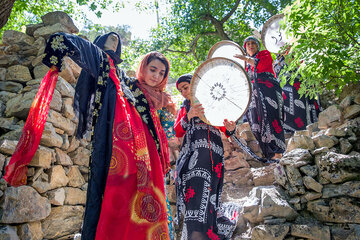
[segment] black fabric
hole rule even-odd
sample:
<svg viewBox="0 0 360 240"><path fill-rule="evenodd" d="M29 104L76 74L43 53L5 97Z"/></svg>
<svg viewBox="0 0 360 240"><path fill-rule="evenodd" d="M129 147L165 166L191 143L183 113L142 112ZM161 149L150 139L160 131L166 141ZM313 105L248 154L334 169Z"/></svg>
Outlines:
<svg viewBox="0 0 360 240"><path fill-rule="evenodd" d="M109 63L105 52L93 44L77 36L64 33L57 33L50 37L45 50L46 55L44 58L43 63L50 67L55 65L61 68L63 57L68 56L73 60L93 77L95 89L92 89L86 88L86 85L78 81L78 84L82 84L83 88L83 93L90 94L89 92L95 90L95 97L98 94L99 99L95 98L94 111L94 119L92 122L94 126L92 141L92 149L90 163L90 171L88 185L87 200L85 208L85 213L82 231L82 239L90 240L95 238L96 231L101 209L102 199L106 183L108 169L112 153L112 133L116 99L116 90L115 85L109 77ZM126 76L123 73L120 77Z"/></svg>
<svg viewBox="0 0 360 240"><path fill-rule="evenodd" d="M83 138L86 133L91 130L92 122L92 114L94 109L95 91L95 85L97 77L85 70L82 70L79 77L75 90L74 103L74 111L79 120L76 135L77 139ZM121 44L120 37L116 32L112 32L99 36L98 36L93 43L101 49L104 49L104 45L107 39L110 34L115 34L119 40L116 52L112 51L105 51L113 60L116 65L122 62L121 57ZM91 68L95 68L99 66L89 66Z"/></svg>
<svg viewBox="0 0 360 240"><path fill-rule="evenodd" d="M232 203L222 204L221 195L223 187L224 173L224 151L220 131L214 127L206 124L197 117L191 119L187 127L180 153L176 163L176 176L175 183L177 199L177 223L182 215L184 218L184 224L182 234L182 239L229 239L236 227L237 217L233 218L239 211L239 206Z"/></svg>

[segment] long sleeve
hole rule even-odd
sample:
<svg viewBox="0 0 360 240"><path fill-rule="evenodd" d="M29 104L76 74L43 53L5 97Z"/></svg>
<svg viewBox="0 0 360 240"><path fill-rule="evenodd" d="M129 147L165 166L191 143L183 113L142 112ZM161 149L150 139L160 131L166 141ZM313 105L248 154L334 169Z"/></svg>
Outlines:
<svg viewBox="0 0 360 240"><path fill-rule="evenodd" d="M100 63L102 56L102 50L95 45L88 41L78 36L65 33L56 33L51 35L47 43L45 50L46 55L43 59L43 63L49 67L56 66L61 72L62 62L64 57L67 56L69 57L87 72L95 78L97 78L99 73Z"/></svg>
<svg viewBox="0 0 360 240"><path fill-rule="evenodd" d="M182 107L179 112L177 116L177 118L174 125L175 132L175 136L178 137L182 137L184 136L186 132L186 128L187 124L189 124L187 117L187 113L185 107Z"/></svg>
<svg viewBox="0 0 360 240"><path fill-rule="evenodd" d="M275 71L274 73L272 62L273 64L273 58L272 60L271 53L267 50L263 50L258 53L256 57L256 72L258 73L267 72L272 73L275 77Z"/></svg>

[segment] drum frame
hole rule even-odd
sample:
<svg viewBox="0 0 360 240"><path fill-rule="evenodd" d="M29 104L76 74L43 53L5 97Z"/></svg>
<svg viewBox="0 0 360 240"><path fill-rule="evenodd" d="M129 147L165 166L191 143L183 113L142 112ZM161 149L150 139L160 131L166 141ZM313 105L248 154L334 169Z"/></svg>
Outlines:
<svg viewBox="0 0 360 240"><path fill-rule="evenodd" d="M214 44L209 51L207 56L207 60L208 59L214 58L212 56L214 53L219 47L219 46L227 44L234 45L236 47L238 47L245 57L246 55L245 50L244 50L242 46L241 46L235 42L230 40L223 40ZM246 63L244 60L244 66L241 67L245 68L246 67Z"/></svg>
<svg viewBox="0 0 360 240"><path fill-rule="evenodd" d="M199 103L198 99L195 97L194 88L198 85L195 85L195 78L200 75L198 75L199 72L203 67L211 62L221 60L227 60L239 66L243 71L246 77L246 81L248 82L249 90L249 97L247 105L242 114L238 117L236 121L238 121L246 112L249 106L251 101L252 91L252 84L248 75L243 67L238 63L231 59L223 57L215 57L213 58L209 58L198 67L193 75L190 85L190 97L191 105L192 107L195 103ZM213 125L205 118L204 114L203 116L199 117L202 121L210 125Z"/></svg>

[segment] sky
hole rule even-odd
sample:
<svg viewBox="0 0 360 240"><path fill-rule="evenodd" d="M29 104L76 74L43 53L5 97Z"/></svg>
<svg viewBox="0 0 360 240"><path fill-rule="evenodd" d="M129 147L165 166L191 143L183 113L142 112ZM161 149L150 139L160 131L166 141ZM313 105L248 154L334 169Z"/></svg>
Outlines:
<svg viewBox="0 0 360 240"><path fill-rule="evenodd" d="M84 7L83 9L89 19L95 24L100 24L104 26L129 25L130 27L130 31L132 34L132 38L137 38L148 39L150 34L150 29L157 26L157 19L155 10L151 12L147 11L140 12L135 9L134 3L128 3L125 8L121 8L118 13L114 13L110 10L103 10L102 13L103 13L101 18L98 18L93 12L89 11L87 7ZM76 26L81 30L83 28L84 24L80 22L75 22Z"/></svg>

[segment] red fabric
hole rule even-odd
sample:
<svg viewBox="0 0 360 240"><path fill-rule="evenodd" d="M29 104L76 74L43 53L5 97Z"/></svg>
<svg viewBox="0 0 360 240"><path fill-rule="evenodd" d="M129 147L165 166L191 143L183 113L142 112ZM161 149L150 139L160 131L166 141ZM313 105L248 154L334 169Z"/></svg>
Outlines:
<svg viewBox="0 0 360 240"><path fill-rule="evenodd" d="M43 79L31 107L19 141L7 167L6 165L4 178L10 185L15 186L25 185L27 180L27 166L31 161L39 145L49 110L49 106L52 99L58 76L58 69L53 66L48 72Z"/></svg>
<svg viewBox="0 0 360 240"><path fill-rule="evenodd" d="M256 59L259 59L258 62L256 70L257 73L268 72L273 74L275 78L275 71L274 73L272 62L273 64L273 58L272 60L271 53L267 50L262 50L264 51L260 51L256 56ZM251 69L254 73L254 66L251 66ZM246 70L247 72L247 67Z"/></svg>
<svg viewBox="0 0 360 240"><path fill-rule="evenodd" d="M96 240L106 240L139 239L143 240L162 239L169 240L169 232L167 222L167 215L163 169L162 164L154 141L146 125L143 121L133 105L128 102L123 96L119 79L116 77L115 70L112 65L110 72L110 76L116 85L117 91L115 114L113 129L113 141L112 156L99 220L96 235Z"/></svg>

